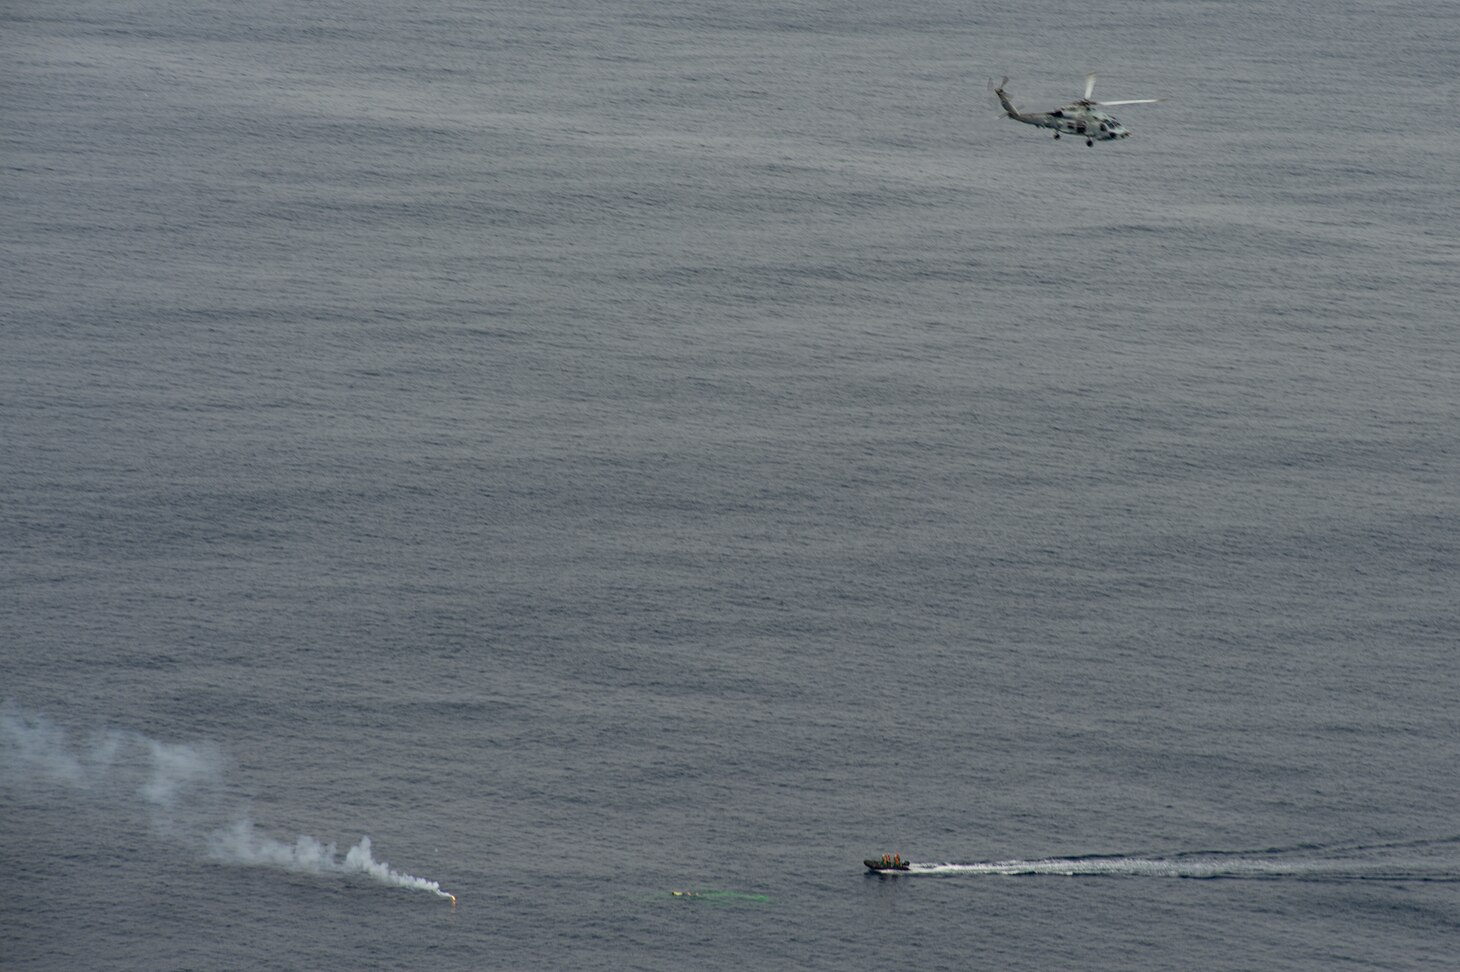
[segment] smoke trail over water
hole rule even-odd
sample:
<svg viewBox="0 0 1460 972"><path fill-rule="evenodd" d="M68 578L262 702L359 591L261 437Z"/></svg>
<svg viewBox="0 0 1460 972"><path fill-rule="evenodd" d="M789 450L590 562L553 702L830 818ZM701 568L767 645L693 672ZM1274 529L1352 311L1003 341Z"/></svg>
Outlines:
<svg viewBox="0 0 1460 972"><path fill-rule="evenodd" d="M74 741L70 732L40 716L24 713L8 703L0 707L0 792L21 792L43 804L62 799L72 804L87 797L110 816L129 812L145 822L157 835L220 863L277 868L294 872L324 875L362 875L387 885L426 891L455 902L455 898L436 882L398 871L374 858L370 838L364 837L341 856L335 844L300 835L291 844L260 833L225 783L223 753L213 746L164 743L138 733L112 730Z"/></svg>
<svg viewBox="0 0 1460 972"><path fill-rule="evenodd" d="M276 867L291 871L318 874L363 874L385 884L430 891L440 897L455 900L454 896L442 890L439 883L393 870L388 864L374 860L370 838L366 835L340 859L335 843L325 844L312 837L300 836L292 844L257 834L251 820L241 819L208 835L208 854L221 862L243 865Z"/></svg>

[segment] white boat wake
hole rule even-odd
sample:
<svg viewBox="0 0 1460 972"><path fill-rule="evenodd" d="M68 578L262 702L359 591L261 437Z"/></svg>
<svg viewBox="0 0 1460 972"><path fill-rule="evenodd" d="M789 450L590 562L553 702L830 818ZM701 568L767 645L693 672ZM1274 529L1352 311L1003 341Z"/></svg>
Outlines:
<svg viewBox="0 0 1460 972"><path fill-rule="evenodd" d="M1460 883L1460 837L1399 842L1334 846L1312 845L1256 851L1205 851L1158 855L1091 855L959 863L912 862L909 869L889 875L1114 877L1352 882L1360 881Z"/></svg>

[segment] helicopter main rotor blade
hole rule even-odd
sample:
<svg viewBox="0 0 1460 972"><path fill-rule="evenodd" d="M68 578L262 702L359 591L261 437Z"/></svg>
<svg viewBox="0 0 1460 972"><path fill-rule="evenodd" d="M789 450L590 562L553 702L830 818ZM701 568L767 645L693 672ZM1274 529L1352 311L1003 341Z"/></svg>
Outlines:
<svg viewBox="0 0 1460 972"><path fill-rule="evenodd" d="M1093 102L1094 105L1103 107L1108 106L1115 106L1135 104L1162 102L1167 99L1157 98L1151 99L1141 99L1101 102Z"/></svg>
<svg viewBox="0 0 1460 972"><path fill-rule="evenodd" d="M1096 78L1095 73L1089 73L1086 78L1083 100L1088 100L1091 98Z"/></svg>

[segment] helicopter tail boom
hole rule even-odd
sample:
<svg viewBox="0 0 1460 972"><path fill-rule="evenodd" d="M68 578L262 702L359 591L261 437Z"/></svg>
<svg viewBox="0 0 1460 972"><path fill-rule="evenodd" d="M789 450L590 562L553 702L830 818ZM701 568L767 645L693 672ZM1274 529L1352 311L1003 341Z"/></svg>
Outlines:
<svg viewBox="0 0 1460 972"><path fill-rule="evenodd" d="M1006 76L994 91L1008 117L1021 122L1042 127L1052 127L1044 120L1044 116L1038 115L1021 113L1016 109L1008 98L1003 86L1007 83L1008 79Z"/></svg>
<svg viewBox="0 0 1460 972"><path fill-rule="evenodd" d="M1007 97L1004 87L1007 83L1008 79L1006 76L995 89L995 94L998 98L1003 108L1008 115L1013 118L1018 118L1019 114Z"/></svg>

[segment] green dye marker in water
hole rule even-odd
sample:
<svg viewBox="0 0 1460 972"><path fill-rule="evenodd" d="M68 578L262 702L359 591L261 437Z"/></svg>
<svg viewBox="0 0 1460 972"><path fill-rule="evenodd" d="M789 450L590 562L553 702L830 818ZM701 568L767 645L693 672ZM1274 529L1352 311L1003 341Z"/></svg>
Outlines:
<svg viewBox="0 0 1460 972"><path fill-rule="evenodd" d="M676 890L669 892L672 896L680 898L691 898L725 902L744 902L765 903L771 900L769 896L764 894L749 893L731 890Z"/></svg>

